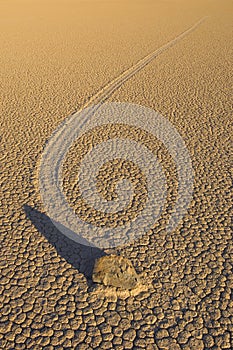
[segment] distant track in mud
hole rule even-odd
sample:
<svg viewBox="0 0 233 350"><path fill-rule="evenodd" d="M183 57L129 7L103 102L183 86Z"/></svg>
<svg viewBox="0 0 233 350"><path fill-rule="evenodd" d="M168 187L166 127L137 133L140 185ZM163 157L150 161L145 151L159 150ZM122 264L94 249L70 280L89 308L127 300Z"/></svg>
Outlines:
<svg viewBox="0 0 233 350"><path fill-rule="evenodd" d="M117 77L110 82L89 99L87 103L84 104L81 108L81 110L93 104L97 104L103 102L116 90L125 82L141 70L153 60L166 50L173 46L179 41L199 27L199 26L209 17L205 16L198 21L192 26L180 34L170 41L154 51L138 61L138 62L128 69L122 73Z"/></svg>

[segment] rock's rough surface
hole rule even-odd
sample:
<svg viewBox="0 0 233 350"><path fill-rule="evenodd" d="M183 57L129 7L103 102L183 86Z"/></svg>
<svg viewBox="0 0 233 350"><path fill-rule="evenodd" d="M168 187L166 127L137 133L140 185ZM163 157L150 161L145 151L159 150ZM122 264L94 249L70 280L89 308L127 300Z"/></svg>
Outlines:
<svg viewBox="0 0 233 350"><path fill-rule="evenodd" d="M126 258L119 256L114 255L105 256L100 258L96 260L93 272L93 277L92 275L93 282L104 284L106 286L110 286L117 287L125 289L132 289L137 287L140 283L140 279L135 270L130 260Z"/></svg>

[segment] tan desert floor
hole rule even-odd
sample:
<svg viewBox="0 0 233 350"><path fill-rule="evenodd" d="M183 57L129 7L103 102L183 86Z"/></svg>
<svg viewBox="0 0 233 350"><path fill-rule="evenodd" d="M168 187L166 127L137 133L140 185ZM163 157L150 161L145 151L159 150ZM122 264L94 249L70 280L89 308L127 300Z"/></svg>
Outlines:
<svg viewBox="0 0 233 350"><path fill-rule="evenodd" d="M230 87L232 83L232 1L196 0L189 1L181 0L129 0L123 1L72 0L46 1L0 0L0 41L1 175L1 316L0 349L172 349L233 349L233 312L232 235L230 230L231 190L230 158L231 110ZM185 216L175 231L170 234L166 232L166 212L154 230L128 246L105 251L129 257L138 272L143 274L147 290L136 295L108 293L101 289L93 289L91 275L94 259L104 254L101 250L82 246L67 239L49 222L41 200L38 184L38 169L45 142L61 122L72 112L81 108L101 89L144 57L176 37L205 16L209 16L202 24L156 58L115 90L108 100L134 103L149 107L159 112L171 122L183 138L190 153L195 174L193 199ZM67 158L64 171L69 178L69 164L74 164L78 149L74 146ZM72 204L72 183L65 182L67 197ZM161 159L165 166L168 161L164 152Z"/></svg>

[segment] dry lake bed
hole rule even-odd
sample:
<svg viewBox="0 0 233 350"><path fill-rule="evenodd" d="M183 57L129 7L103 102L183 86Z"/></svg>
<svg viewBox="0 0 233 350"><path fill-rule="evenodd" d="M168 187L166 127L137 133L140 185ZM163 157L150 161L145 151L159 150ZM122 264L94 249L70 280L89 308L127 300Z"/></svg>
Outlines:
<svg viewBox="0 0 233 350"><path fill-rule="evenodd" d="M232 193L232 94L232 20L233 6L231 0L111 0L107 1L89 0L0 0L0 90L1 160L0 253L0 350L33 349L37 350L90 349L203 350L233 349L233 259L233 248L231 227ZM140 285L133 289L116 287L92 282L92 272L96 259L109 254L120 256L119 264L127 258L133 265L117 266L116 285L126 270L140 277ZM120 206L131 192L125 189L130 184L134 194L125 209ZM118 204L113 212L108 212L108 204ZM122 228L133 223L131 233ZM142 226L150 223L152 217L152 225L144 231ZM89 193L94 184L98 194ZM110 151L108 147L111 139L115 140ZM104 202L95 202L99 194ZM111 281L103 276L99 280ZM144 216L136 221L141 212Z"/></svg>

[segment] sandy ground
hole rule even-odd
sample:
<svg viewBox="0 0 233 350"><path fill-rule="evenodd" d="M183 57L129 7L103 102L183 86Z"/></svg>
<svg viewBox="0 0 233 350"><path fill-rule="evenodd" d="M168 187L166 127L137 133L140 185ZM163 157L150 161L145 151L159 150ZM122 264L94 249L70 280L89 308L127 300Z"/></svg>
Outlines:
<svg viewBox="0 0 233 350"><path fill-rule="evenodd" d="M159 1L49 1L0 0L0 35L1 53L0 58L1 158L1 298L0 349L232 349L233 315L232 235L230 229L231 192L230 153L231 110L230 87L232 83L232 6L231 1L187 1L181 0ZM123 83L109 96L108 101L131 102L155 109L171 122L183 138L190 153L195 174L193 199L185 216L174 232L168 234L166 230L167 209L155 229L137 241L124 247L103 251L82 246L63 236L49 221L41 199L38 183L38 169L45 142L64 119L72 112L81 108L100 90L147 55L178 36L204 16L209 16L202 24ZM105 253L118 253L130 259L138 273L143 274L148 289L136 295L107 293L93 289L91 275L94 260ZM72 166L78 159L80 150L76 144L71 148L64 166L65 179L69 178ZM170 185L176 184L169 155L162 151L161 160L170 175ZM72 182L65 181L64 186L68 201L76 210Z"/></svg>

